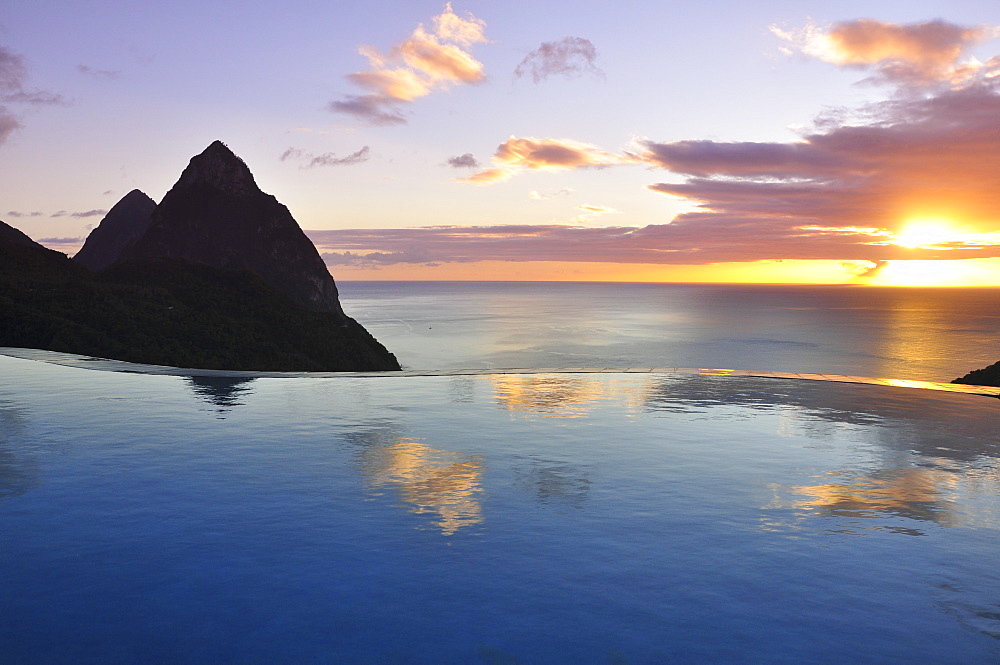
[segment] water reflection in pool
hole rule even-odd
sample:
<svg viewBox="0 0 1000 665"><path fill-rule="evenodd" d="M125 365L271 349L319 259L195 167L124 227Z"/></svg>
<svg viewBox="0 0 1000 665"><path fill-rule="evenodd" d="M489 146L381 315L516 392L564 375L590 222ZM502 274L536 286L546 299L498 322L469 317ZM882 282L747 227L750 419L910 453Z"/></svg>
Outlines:
<svg viewBox="0 0 1000 665"><path fill-rule="evenodd" d="M541 663L994 663L1000 656L1000 577L993 562L1000 542L1000 406L987 398L888 387L732 377L607 374L457 377L204 380L103 373L0 357L0 564L6 575L0 587L0 660L7 662L145 663L160 662Z"/></svg>

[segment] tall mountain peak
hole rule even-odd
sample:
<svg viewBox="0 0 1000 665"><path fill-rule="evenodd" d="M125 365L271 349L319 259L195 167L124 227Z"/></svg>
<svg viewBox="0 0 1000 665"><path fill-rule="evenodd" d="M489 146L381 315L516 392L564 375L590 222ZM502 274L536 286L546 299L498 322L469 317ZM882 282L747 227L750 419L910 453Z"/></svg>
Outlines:
<svg viewBox="0 0 1000 665"><path fill-rule="evenodd" d="M255 274L302 305L314 310L332 312L344 318L335 283L316 248L303 232L286 207L259 189L247 165L220 141L215 141L201 153L192 158L177 182L152 213L149 227L142 236L121 255L123 259L167 258L202 264L226 270L244 270Z"/></svg>
<svg viewBox="0 0 1000 665"><path fill-rule="evenodd" d="M100 223L88 236L83 246L72 259L91 270L96 271L109 266L118 261L124 251L140 237L147 229L156 203L142 191L135 189L124 196L105 216Z"/></svg>
<svg viewBox="0 0 1000 665"><path fill-rule="evenodd" d="M192 158L175 186L207 185L236 196L250 196L261 193L250 170L244 161L232 152L223 142L216 140L201 153Z"/></svg>

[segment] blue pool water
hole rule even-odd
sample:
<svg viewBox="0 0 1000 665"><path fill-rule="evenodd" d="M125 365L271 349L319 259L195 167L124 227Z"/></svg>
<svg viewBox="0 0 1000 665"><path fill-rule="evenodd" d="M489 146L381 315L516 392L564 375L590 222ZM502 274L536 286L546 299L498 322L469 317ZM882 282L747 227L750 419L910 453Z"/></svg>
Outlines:
<svg viewBox="0 0 1000 665"><path fill-rule="evenodd" d="M432 377L218 379L98 372L0 356L0 663L340 663L418 664L905 663L997 663L1000 657L1000 404L992 398L888 387L752 378L639 374L563 374Z"/></svg>

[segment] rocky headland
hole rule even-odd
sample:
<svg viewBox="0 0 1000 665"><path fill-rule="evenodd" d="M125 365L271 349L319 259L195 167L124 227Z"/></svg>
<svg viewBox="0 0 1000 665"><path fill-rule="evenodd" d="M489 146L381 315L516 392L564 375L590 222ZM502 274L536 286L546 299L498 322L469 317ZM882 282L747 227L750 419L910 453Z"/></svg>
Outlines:
<svg viewBox="0 0 1000 665"><path fill-rule="evenodd" d="M952 383L972 385L991 386L995 386L1000 387L1000 361L984 368L974 370L959 378L952 380Z"/></svg>

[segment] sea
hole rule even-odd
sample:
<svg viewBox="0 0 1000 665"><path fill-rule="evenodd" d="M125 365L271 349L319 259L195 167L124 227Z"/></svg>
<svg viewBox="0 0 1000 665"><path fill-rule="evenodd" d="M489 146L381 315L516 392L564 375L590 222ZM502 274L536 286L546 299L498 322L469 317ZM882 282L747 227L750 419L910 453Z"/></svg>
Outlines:
<svg viewBox="0 0 1000 665"><path fill-rule="evenodd" d="M344 308L412 369L442 370L432 375L264 375L113 365L64 354L0 350L0 664L40 664L679 665L996 664L1000 653L1000 400L986 396L882 385L691 373L670 368L725 368L945 380L998 360L997 291L615 284L339 283Z"/></svg>
<svg viewBox="0 0 1000 665"><path fill-rule="evenodd" d="M384 343L406 369L652 367L721 368L948 381L1000 360L1000 288L923 288L772 285L488 282L340 282L339 287L345 310Z"/></svg>

